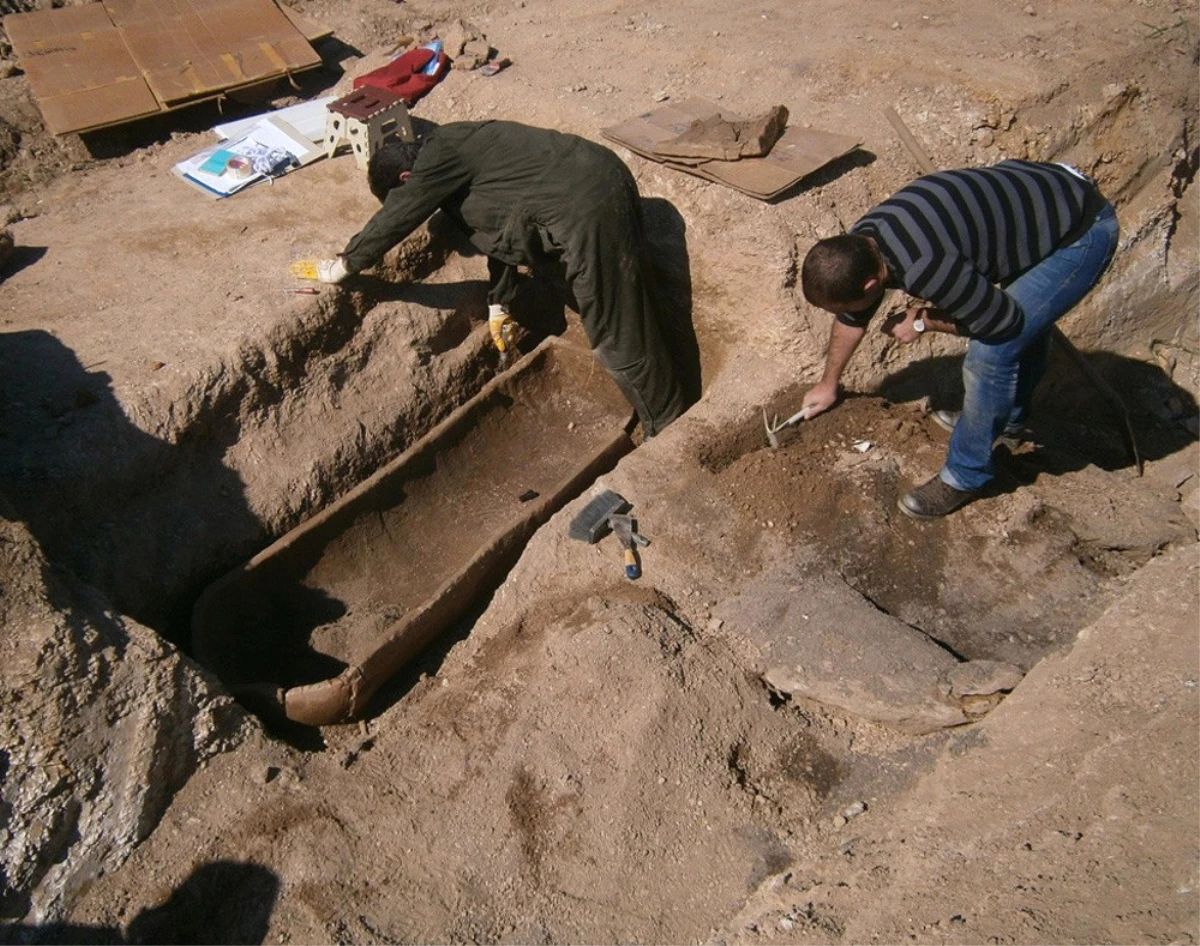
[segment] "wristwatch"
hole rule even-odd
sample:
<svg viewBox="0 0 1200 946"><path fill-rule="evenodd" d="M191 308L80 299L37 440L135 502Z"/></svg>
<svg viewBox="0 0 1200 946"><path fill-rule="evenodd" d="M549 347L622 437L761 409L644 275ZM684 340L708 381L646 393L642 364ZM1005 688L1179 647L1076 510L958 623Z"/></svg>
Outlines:
<svg viewBox="0 0 1200 946"><path fill-rule="evenodd" d="M918 317L914 319L912 325L915 332L919 334L926 332L926 325L923 317L918 316Z"/></svg>

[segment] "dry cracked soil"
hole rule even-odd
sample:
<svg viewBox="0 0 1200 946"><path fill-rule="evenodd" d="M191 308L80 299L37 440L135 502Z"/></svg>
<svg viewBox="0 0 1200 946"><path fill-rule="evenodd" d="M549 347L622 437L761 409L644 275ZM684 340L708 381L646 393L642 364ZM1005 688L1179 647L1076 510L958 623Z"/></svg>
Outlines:
<svg viewBox="0 0 1200 946"><path fill-rule="evenodd" d="M333 33L316 43L323 67L265 90L86 135L48 135L17 55L0 42L0 186L14 249L0 272L0 900L4 942L541 943L1187 943L1200 940L1200 608L1196 391L1200 385L1197 77L1200 6L1181 0L766 0L732 3L709 0L287 0ZM434 218L366 276L312 296L294 295L289 261L337 252L374 210L363 176L346 152L221 201L199 194L170 173L223 120L342 91L401 42L475 36L512 64L491 77L460 63L413 109L426 122L511 118L609 143L638 180L663 310L694 340L700 398L678 422L591 474L350 723L315 727L273 719L193 654L189 617L202 591L438 433L497 373L483 305L486 267ZM968 166L1017 156L1070 162L1094 176L1117 208L1123 235L1113 269L1063 325L1090 372L1059 351L1039 392L1027 441L997 447L998 477L985 496L942 523L916 523L895 511L896 495L938 470L948 439L928 412L955 405L962 345L944 338L904 347L872 332L848 374L844 402L767 445L762 414L788 416L820 372L829 322L797 290L802 254L921 171L886 111L893 108L936 167ZM766 202L646 159L604 138L605 127L695 95L745 117L786 105L792 125L852 136L861 146ZM568 425L533 436L501 419L488 451L425 470L454 524L426 515L419 532L365 541L335 567L401 586L443 558L468 562L487 537L483 504L511 501L524 473L580 431ZM604 488L629 498L643 535L640 579L627 580L616 540L573 541L570 522ZM515 305L524 352L548 334L583 345L578 319L555 279L536 275ZM366 608L394 619L402 591L361 580ZM307 615L316 650L355 606ZM292 660L249 625L239 631L262 665ZM589 398L607 383L598 364L558 397ZM14 0L7 12L62 5Z"/></svg>

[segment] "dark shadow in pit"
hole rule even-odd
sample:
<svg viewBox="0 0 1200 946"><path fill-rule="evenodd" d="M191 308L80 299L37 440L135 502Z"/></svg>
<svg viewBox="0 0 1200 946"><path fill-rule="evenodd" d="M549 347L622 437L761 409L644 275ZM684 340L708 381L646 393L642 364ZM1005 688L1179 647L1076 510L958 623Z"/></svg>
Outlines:
<svg viewBox="0 0 1200 946"><path fill-rule="evenodd" d="M1122 418L1107 397L1064 355L1053 347L1047 372L1035 393L1028 429L1034 448L1014 453L998 447L998 477L988 492L999 495L1036 481L1040 474L1060 475L1094 465L1108 471L1136 468ZM1183 423L1196 417L1198 406L1194 396L1171 380L1158 365L1103 351L1083 353L1092 368L1122 397L1142 461L1158 461L1183 449L1198 439ZM959 409L962 402L962 356L939 356L910 364L886 378L877 394L897 404L928 398L931 409Z"/></svg>
<svg viewBox="0 0 1200 946"><path fill-rule="evenodd" d="M46 255L48 248L40 246L31 246L15 245L8 258L0 269L0 280L5 279L38 262Z"/></svg>
<svg viewBox="0 0 1200 946"><path fill-rule="evenodd" d="M128 420L102 364L83 366L73 352L47 331L33 330L0 334L0 494L8 500L14 518L25 523L49 561L100 591L116 609L183 646L194 589L217 577L211 570L222 551L233 560L214 565L218 573L262 543L262 526L247 507L241 478L223 465L222 458L239 433L234 419L213 425L184 444L170 444L143 432ZM72 600L51 600L51 604L70 613ZM47 582L48 593L59 596L57 583ZM164 479L177 484L165 491Z"/></svg>
<svg viewBox="0 0 1200 946"><path fill-rule="evenodd" d="M659 314L668 347L672 352L684 392L685 403L690 406L700 399L703 389L700 350L693 319L693 291L685 221L675 206L663 198L642 198L642 207L646 230L648 282L654 304Z"/></svg>
<svg viewBox="0 0 1200 946"><path fill-rule="evenodd" d="M247 862L217 861L199 867L160 905L143 909L122 932L120 927L63 923L31 924L14 924L0 929L0 944L258 944L265 941L281 884L277 874L262 865Z"/></svg>
<svg viewBox="0 0 1200 946"><path fill-rule="evenodd" d="M353 275L346 283L347 287L367 293L375 302L401 302L444 311L464 308L464 302L475 311L477 318L486 318L486 301L487 285L484 280L473 280L450 283L410 282L399 282L367 273Z"/></svg>

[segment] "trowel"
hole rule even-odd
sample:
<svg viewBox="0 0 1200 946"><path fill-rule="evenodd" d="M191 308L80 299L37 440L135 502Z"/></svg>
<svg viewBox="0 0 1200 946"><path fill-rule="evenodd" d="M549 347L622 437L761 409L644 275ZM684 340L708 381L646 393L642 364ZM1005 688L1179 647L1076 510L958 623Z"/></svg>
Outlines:
<svg viewBox="0 0 1200 946"><path fill-rule="evenodd" d="M637 524L635 519L627 514L615 514L609 516L608 523L613 532L617 537L623 549L625 574L628 579L635 580L641 576L641 564L636 549L637 545L648 545L649 541L637 531Z"/></svg>
<svg viewBox="0 0 1200 946"><path fill-rule="evenodd" d="M781 423L776 416L774 424L768 420L766 411L763 407L763 419L768 441L771 448L778 448L779 444L778 434L804 420L809 418L812 408L805 407Z"/></svg>

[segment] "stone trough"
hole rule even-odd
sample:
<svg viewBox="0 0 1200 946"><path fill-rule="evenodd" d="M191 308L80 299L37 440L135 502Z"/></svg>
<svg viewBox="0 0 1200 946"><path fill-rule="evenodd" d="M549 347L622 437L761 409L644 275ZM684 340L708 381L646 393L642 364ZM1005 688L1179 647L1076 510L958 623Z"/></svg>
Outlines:
<svg viewBox="0 0 1200 946"><path fill-rule="evenodd" d="M589 352L552 337L484 388L401 455L346 495L207 588L197 601L192 616L193 654L252 709L313 726L348 721L361 714L371 696L440 633L464 616L503 579L535 530L631 449L629 404Z"/></svg>

